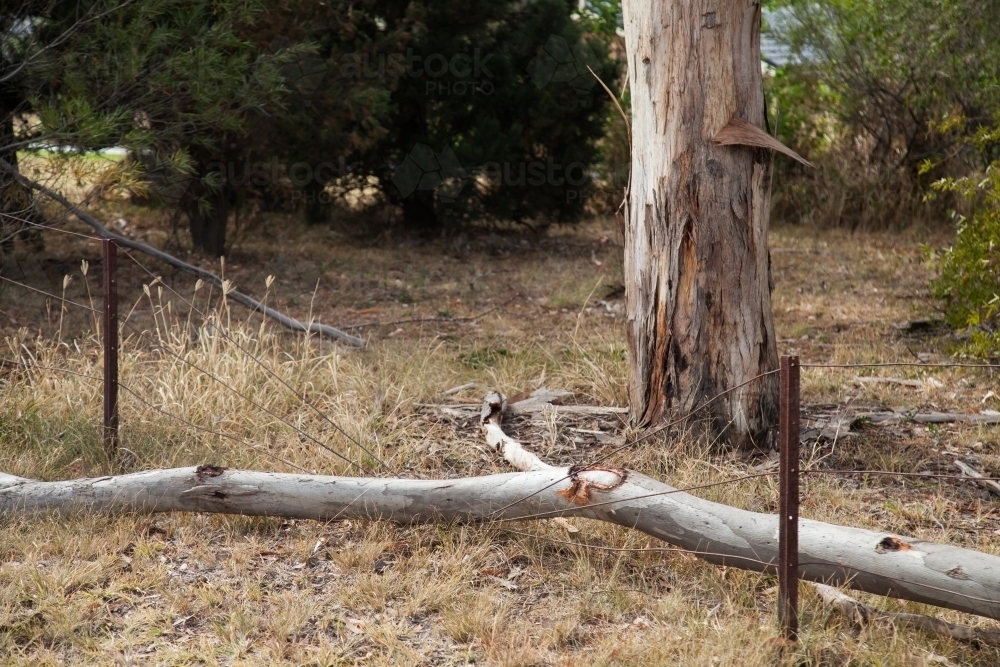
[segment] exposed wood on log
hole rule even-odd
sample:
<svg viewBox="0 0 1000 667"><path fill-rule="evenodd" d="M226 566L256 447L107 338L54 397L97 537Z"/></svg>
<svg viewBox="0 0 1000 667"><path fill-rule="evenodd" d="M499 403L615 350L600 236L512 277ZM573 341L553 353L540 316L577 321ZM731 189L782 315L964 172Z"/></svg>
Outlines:
<svg viewBox="0 0 1000 667"><path fill-rule="evenodd" d="M989 479L985 479L984 475L970 465L960 460L955 460L954 463L964 475L973 479L976 483L1000 497L1000 484L993 480Z"/></svg>
<svg viewBox="0 0 1000 667"><path fill-rule="evenodd" d="M885 620L898 625L921 630L930 634L969 643L1000 646L1000 631L958 625L939 619L919 614L886 612L862 603L845 594L837 588L820 583L810 583L822 599L853 621L860 623L869 623L875 620Z"/></svg>
<svg viewBox="0 0 1000 667"><path fill-rule="evenodd" d="M764 103L759 54L760 8L759 2L657 2L624 0L622 4L632 108L632 147L625 230L624 269L627 341L630 355L629 398L633 426L645 427L665 421L671 413L688 414L704 405L715 433L739 446L763 442L777 415L778 375L768 375L709 403L711 398L779 366L771 305L768 239L772 154L757 147L719 145L711 140L736 117L758 127L764 124Z"/></svg>
<svg viewBox="0 0 1000 667"><path fill-rule="evenodd" d="M34 189L60 204L80 220L95 230L101 238L114 238L120 245L146 254L177 268L221 289L223 285L222 279L213 273L183 261L165 252L143 243L131 239L111 231L96 219L58 193L22 175L4 160L0 159L0 169L11 174L27 187ZM226 291L226 298L236 302L254 311L258 311L286 327L294 330L322 335L335 339L356 347L364 347L364 340L330 326L314 322L306 324L269 307L247 295L235 290Z"/></svg>
<svg viewBox="0 0 1000 667"><path fill-rule="evenodd" d="M447 480L373 479L229 470L215 466L199 466L88 479L42 482L4 476L0 480L0 515L66 514L81 511L193 511L324 520L343 518L389 520L404 523L438 521L496 521L529 518L586 517L633 528L690 551L711 563L774 573L777 561L777 517L741 510L698 498L640 474L611 467L542 468L526 472ZM1000 556L878 532L803 519L800 528L800 572L803 579L844 585L857 589L1000 619ZM520 444L508 438L502 442L501 450L521 467L535 467L530 456L512 455ZM484 420L484 432L498 442L499 416L494 410L496 395Z"/></svg>
<svg viewBox="0 0 1000 667"><path fill-rule="evenodd" d="M796 152L789 148L757 126L741 118L733 117L726 126L713 137L712 141L717 144L725 146L734 145L752 146L774 150L787 156L810 168L815 166L803 158Z"/></svg>
<svg viewBox="0 0 1000 667"><path fill-rule="evenodd" d="M500 394L496 392L490 392L486 397L481 409L480 422L487 443L511 465L518 470L525 471L546 470L554 467L545 463L533 453L529 452L518 442L507 436L500 426L502 416L507 407L506 399Z"/></svg>

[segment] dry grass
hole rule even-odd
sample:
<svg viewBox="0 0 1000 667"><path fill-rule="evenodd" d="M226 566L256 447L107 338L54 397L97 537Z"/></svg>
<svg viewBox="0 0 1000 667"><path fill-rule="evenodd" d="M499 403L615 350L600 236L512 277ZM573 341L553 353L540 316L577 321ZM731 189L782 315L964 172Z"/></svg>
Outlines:
<svg viewBox="0 0 1000 667"><path fill-rule="evenodd" d="M176 514L11 521L0 536L0 656L10 664L348 664L865 665L998 664L1000 654L881 624L857 629L804 592L802 642L783 652L776 645L774 578L710 565L682 553L601 551L586 546L657 547L643 535L583 520L575 537L550 521L503 528L308 522ZM129 469L206 463L284 471L290 464L325 473L356 474L303 433L374 470L378 464L295 396L300 393L396 472L413 477L468 476L508 470L485 451L474 421L448 418L421 406L450 400L478 402L487 387L513 394L543 385L571 389L582 402L624 405L626 365L616 251L607 221L533 237L496 233L435 242L384 240L368 245L327 229L303 229L283 219L266 219L259 245L240 245L224 270L242 289L263 296L265 275L279 276L267 298L294 313L335 324L487 314L474 322L439 321L364 328L370 346L358 351L293 336L224 306L203 287L194 302L214 313L206 320L168 290L141 290L148 278L123 257L124 313L132 311L123 345L122 378L126 385L155 407L238 440L204 434L122 393L122 441ZM776 314L782 352L797 351L805 361L840 362L947 358L944 338L905 339L892 324L931 312L920 245L944 239L779 230L773 234ZM9 358L31 358L32 370L0 370L0 471L46 479L106 474L110 469L99 448L100 382L100 359L91 313L61 312L42 298L4 285L0 300ZM974 489L959 484L816 476L805 479L803 513L812 518L895 531L1000 552L1000 511ZM966 426L902 427L865 429L860 435L810 448L811 465L904 470L947 469L956 454L1000 474L998 430ZM805 403L931 406L946 410L978 407L994 380L977 370L878 369L878 375L934 378L923 389L855 384L852 370L810 369L803 374ZM721 480L746 473L759 459L711 454L705 443L677 434L616 461L683 486ZM52 236L45 258L6 257L4 275L59 293L66 273L76 274L66 296L84 304L98 289L99 252L81 239ZM582 462L608 450L587 431L620 432L622 425L607 419L573 421L558 413L541 422L513 421L510 429L552 462ZM707 498L758 511L774 511L777 485L768 478L699 491ZM134 235L165 241L150 214L121 207L103 213L126 218ZM881 609L928 612L959 623L993 625L961 614L862 595ZM167 274L166 281L186 298L195 294L190 280ZM471 381L480 386L446 398L443 391ZM80 259L90 260L89 276L80 275Z"/></svg>

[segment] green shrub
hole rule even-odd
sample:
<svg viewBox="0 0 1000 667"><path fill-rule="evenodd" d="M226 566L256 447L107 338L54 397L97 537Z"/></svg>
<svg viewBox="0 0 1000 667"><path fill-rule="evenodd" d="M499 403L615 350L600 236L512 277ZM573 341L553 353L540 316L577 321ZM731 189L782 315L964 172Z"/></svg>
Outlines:
<svg viewBox="0 0 1000 667"><path fill-rule="evenodd" d="M945 302L947 322L955 327L969 330L971 338L960 351L964 354L981 357L1000 357L1000 160L996 160L981 174L974 177L948 178L937 181L932 186L935 191L955 193L970 204L970 213L966 215L954 213L958 228L953 245L944 251L940 259L940 274L933 284L933 295ZM995 143L1000 137L1000 131L982 132L976 138L976 144Z"/></svg>

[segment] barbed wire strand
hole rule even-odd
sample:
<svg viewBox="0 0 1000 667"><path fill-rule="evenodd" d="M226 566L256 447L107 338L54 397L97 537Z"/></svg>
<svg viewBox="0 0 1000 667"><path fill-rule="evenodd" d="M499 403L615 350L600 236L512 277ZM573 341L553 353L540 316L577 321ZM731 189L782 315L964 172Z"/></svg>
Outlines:
<svg viewBox="0 0 1000 667"><path fill-rule="evenodd" d="M777 471L773 471L746 475L720 481L679 488L672 488L668 490L648 493L630 497L594 503L587 503L586 508L599 507L677 493L684 493L690 491L726 485L752 479L779 475ZM529 519L542 518L547 516L563 514L568 511L572 511L572 508L567 508L543 512L517 517L493 519L496 523ZM551 484L544 488L551 488ZM542 489L538 492L546 490Z"/></svg>
<svg viewBox="0 0 1000 667"><path fill-rule="evenodd" d="M0 274L0 279L26 289L74 306L96 313L100 313L101 311L91 307L42 290L9 278Z"/></svg>
<svg viewBox="0 0 1000 667"><path fill-rule="evenodd" d="M370 470L356 462L346 457L317 439L310 434L292 424L230 386L216 376L180 356L165 346L152 341L152 346L164 351L225 387L232 392L278 420L304 437L314 442L339 458L367 474L371 474ZM102 311L61 297L0 275L1 279L27 289L72 305L97 313ZM146 332L139 330L133 323L126 321L122 321L123 325L129 327L142 338Z"/></svg>
<svg viewBox="0 0 1000 667"><path fill-rule="evenodd" d="M973 477L961 475L913 472L903 472L872 470L840 470L811 469L800 471L800 475L814 474L835 475L867 475L898 476L938 479L946 479L972 482L991 481L1000 481L1000 477Z"/></svg>
<svg viewBox="0 0 1000 667"><path fill-rule="evenodd" d="M308 470L270 452L265 449L256 446L241 438L200 426L178 415L173 414L147 401L137 392L124 383L119 382L119 386L130 394L141 403L154 410L168 417L181 422L196 430L231 440L239 444L271 458L283 464L307 474L312 474Z"/></svg>
<svg viewBox="0 0 1000 667"><path fill-rule="evenodd" d="M80 232L73 231L60 228L53 225L46 225L8 213L0 213L0 217L6 218L17 221L18 223L42 230L54 231L98 242L103 241L101 237L91 235ZM26 230L21 228L6 237L0 239L0 243L6 242ZM68 213L61 216L65 218L68 217Z"/></svg>
<svg viewBox="0 0 1000 667"><path fill-rule="evenodd" d="M501 527L501 530L523 536L562 544L590 549L620 552L679 552L697 556L710 556L729 559L742 560L777 569L780 564L776 561L765 561L745 556L704 551L698 551L675 547L626 548L612 547L575 542L550 537L539 534L529 533ZM800 568L813 565L820 565L839 568L847 574L851 573L864 574L889 580L896 583L921 587L973 601L982 602L995 605L1000 601L971 595L925 583L911 581L888 575L881 574L853 567L840 566L826 562L818 561L816 562L802 562L798 564ZM769 572L761 574L775 575Z"/></svg>
<svg viewBox="0 0 1000 667"><path fill-rule="evenodd" d="M777 563L773 563L750 557L715 552L695 551L679 547L652 547L638 548L614 547L599 545L594 545L555 538L539 534L520 531L508 528L498 528L502 531L526 537L544 540L556 543L596 550L631 553L656 552L678 552L698 556L711 556L736 559L755 563L765 566L772 566L777 567Z"/></svg>
<svg viewBox="0 0 1000 667"><path fill-rule="evenodd" d="M231 386L220 378L178 354L165 345L152 341L150 343L154 348L164 352L186 365L211 379L235 395L241 398L260 410L270 415L300 435L310 440L335 456L366 474L372 473L364 466L343 455L303 430L295 426L269 409ZM142 339L147 332L138 330L132 323L127 323L137 334Z"/></svg>
<svg viewBox="0 0 1000 667"><path fill-rule="evenodd" d="M230 342L268 374L279 381L284 387L319 415L337 431L371 457L385 469L398 476L397 472L356 439L349 434L328 416L271 369L228 334L223 326L216 329ZM187 299L150 270L125 249L120 250L141 269L154 279L159 279L161 284L196 312L204 319L208 319L208 315Z"/></svg>
<svg viewBox="0 0 1000 667"><path fill-rule="evenodd" d="M182 417L170 413L146 400L138 393L119 380L119 386L133 396L140 402L150 408L166 416L181 422L190 427L203 432L232 440L288 466L296 469L304 473L309 474L308 470L275 455L244 440L231 435L200 426ZM64 368L43 365L35 363L30 364L6 358L0 358L0 364L10 365L28 372L34 369L46 370L60 372L80 377L91 381L103 383L103 377L94 376Z"/></svg>
<svg viewBox="0 0 1000 667"><path fill-rule="evenodd" d="M90 375L69 369L42 365L35 363L29 364L12 359L0 358L0 364L11 366L22 370L29 371L33 369L48 370L65 373L87 379L99 382L104 382L102 377Z"/></svg>
<svg viewBox="0 0 1000 667"><path fill-rule="evenodd" d="M800 368L856 368L879 367L930 367L953 368L977 368L1000 369L1000 364L978 364L962 363L958 362L954 363L908 362L875 362L873 363L837 364L809 363L801 363Z"/></svg>

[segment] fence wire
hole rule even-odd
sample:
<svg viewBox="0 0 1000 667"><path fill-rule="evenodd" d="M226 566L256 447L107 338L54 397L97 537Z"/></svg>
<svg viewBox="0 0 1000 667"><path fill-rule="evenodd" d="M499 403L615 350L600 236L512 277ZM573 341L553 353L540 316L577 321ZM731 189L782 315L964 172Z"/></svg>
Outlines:
<svg viewBox="0 0 1000 667"><path fill-rule="evenodd" d="M645 433L574 469L576 473L595 468L612 457L676 426L686 423L716 401L761 379L780 372L776 369L755 376L706 400L693 410ZM346 457L233 387L217 376L178 354L165 345L150 341L151 345L220 385L230 392L363 473L372 473L366 467ZM671 552L744 561L769 568L777 568L778 560L766 561L742 556L674 547L619 548L558 539L501 527L507 533L581 548L620 553ZM390 467L230 335L221 324L215 329L229 342L337 431L392 474ZM1000 481L1000 477L881 470L801 469L798 475L855 476L883 476L974 483ZM1000 364L979 363L890 361L861 363L801 363L800 368L831 369L867 369L887 367L986 369L1000 369ZM143 405L200 432L227 439L294 469L308 473L305 469L241 438L195 424L148 401L137 391L122 382L121 388ZM738 476L723 480L589 504L588 507L608 506L658 496L695 491L758 479L777 476L777 470ZM915 586L979 602L994 604L998 601L931 585L853 568L844 567L845 579L849 580L858 575L878 576L905 586ZM487 520L497 524L563 515L566 510L554 510L513 518L495 518L514 506L569 479L568 474L553 482L504 506L488 515ZM63 372L97 382L104 379L65 368L48 366L0 357L0 364L29 371L33 369ZM12 279L0 273L0 280L31 291L64 304L95 313L100 310ZM134 264L161 284L206 321L212 317L178 292L127 251L121 249ZM56 231L89 240L100 241L98 237L19 219L26 226L47 231ZM126 319L123 323L145 340L149 332L141 330ZM827 562L799 562L799 568L817 565L837 567ZM368 323L358 327L378 324Z"/></svg>

